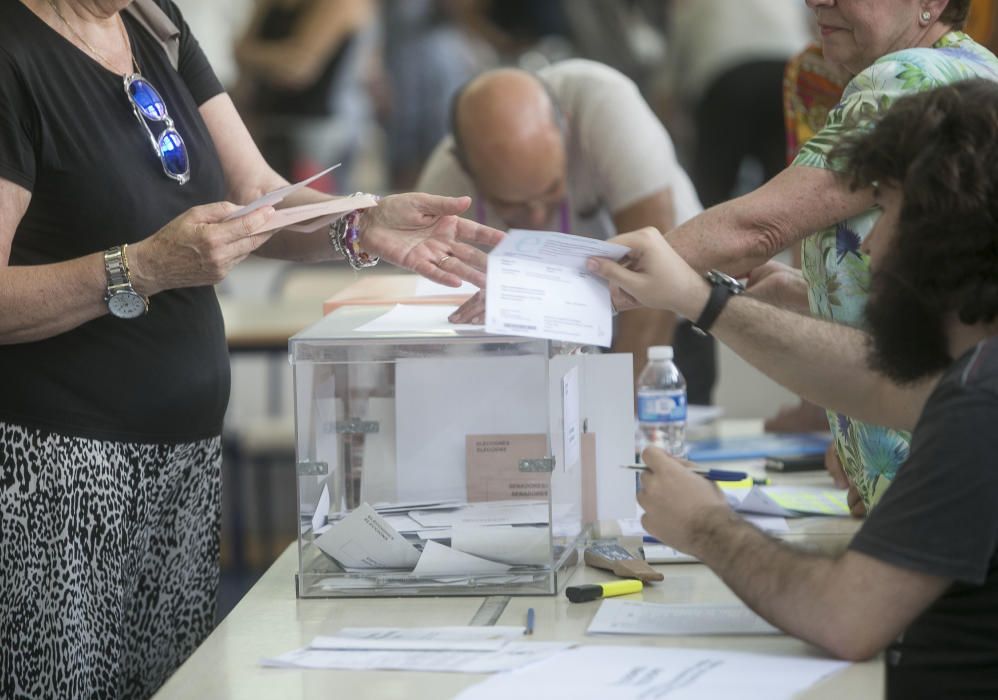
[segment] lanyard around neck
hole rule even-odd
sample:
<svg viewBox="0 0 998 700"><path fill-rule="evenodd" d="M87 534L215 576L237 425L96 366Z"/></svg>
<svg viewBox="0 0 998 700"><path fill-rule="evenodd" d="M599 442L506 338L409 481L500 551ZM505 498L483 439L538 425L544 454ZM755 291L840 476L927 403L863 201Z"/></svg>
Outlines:
<svg viewBox="0 0 998 700"><path fill-rule="evenodd" d="M571 210L568 195L561 202L559 206L559 214L560 232L564 233L571 234ZM485 224L487 216L484 201L480 194L477 191L474 198L475 202L475 217L478 223Z"/></svg>

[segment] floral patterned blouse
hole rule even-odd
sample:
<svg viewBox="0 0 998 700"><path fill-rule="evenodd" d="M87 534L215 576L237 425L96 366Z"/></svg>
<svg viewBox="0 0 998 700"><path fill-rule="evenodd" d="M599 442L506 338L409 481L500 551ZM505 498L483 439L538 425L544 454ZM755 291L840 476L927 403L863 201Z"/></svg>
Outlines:
<svg viewBox="0 0 998 700"><path fill-rule="evenodd" d="M827 156L843 135L857 129L871 129L875 118L902 96L977 77L998 81L998 58L963 32L955 31L946 34L930 48L908 49L886 55L856 76L847 85L841 101L829 114L825 127L803 146L792 165L837 169ZM867 257L860 252L861 241L871 231L880 211L875 208L809 236L803 243L802 271L808 284L811 311L820 317L853 326L862 326L870 278ZM829 411L829 421L843 467L869 509L875 505L908 455L910 435L855 420Z"/></svg>

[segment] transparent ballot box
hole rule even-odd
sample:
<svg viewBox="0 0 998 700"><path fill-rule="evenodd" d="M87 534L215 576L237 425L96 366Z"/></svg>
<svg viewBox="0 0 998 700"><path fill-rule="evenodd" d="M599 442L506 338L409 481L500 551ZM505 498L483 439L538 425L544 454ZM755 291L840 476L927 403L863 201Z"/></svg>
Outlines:
<svg viewBox="0 0 998 700"><path fill-rule="evenodd" d="M453 330L378 332L358 328L387 310L375 307L343 307L290 339L295 395L299 532L298 594L302 597L431 595L552 594L562 588L577 559L594 512L595 494L584 489L585 475L594 473L596 435L587 432L587 403L608 407L586 383L601 358L577 346L550 341ZM619 409L629 416L632 408L622 400ZM629 368L617 375L630 383Z"/></svg>

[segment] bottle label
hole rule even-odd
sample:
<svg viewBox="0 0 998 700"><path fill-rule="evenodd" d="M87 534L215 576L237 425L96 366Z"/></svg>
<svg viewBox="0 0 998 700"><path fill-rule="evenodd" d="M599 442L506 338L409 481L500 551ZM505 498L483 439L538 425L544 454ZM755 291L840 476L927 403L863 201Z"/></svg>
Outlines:
<svg viewBox="0 0 998 700"><path fill-rule="evenodd" d="M638 420L643 423L664 422L685 422L687 415L687 399L685 390L651 390L639 389L637 399L637 405Z"/></svg>

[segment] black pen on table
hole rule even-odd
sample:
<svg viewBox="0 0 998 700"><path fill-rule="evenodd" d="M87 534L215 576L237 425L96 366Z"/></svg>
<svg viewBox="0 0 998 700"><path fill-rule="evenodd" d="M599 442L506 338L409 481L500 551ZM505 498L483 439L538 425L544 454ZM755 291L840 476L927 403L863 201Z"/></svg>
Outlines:
<svg viewBox="0 0 998 700"><path fill-rule="evenodd" d="M535 620L535 611L533 607L528 608L526 618L526 624L524 632L525 635L532 635L534 630Z"/></svg>

